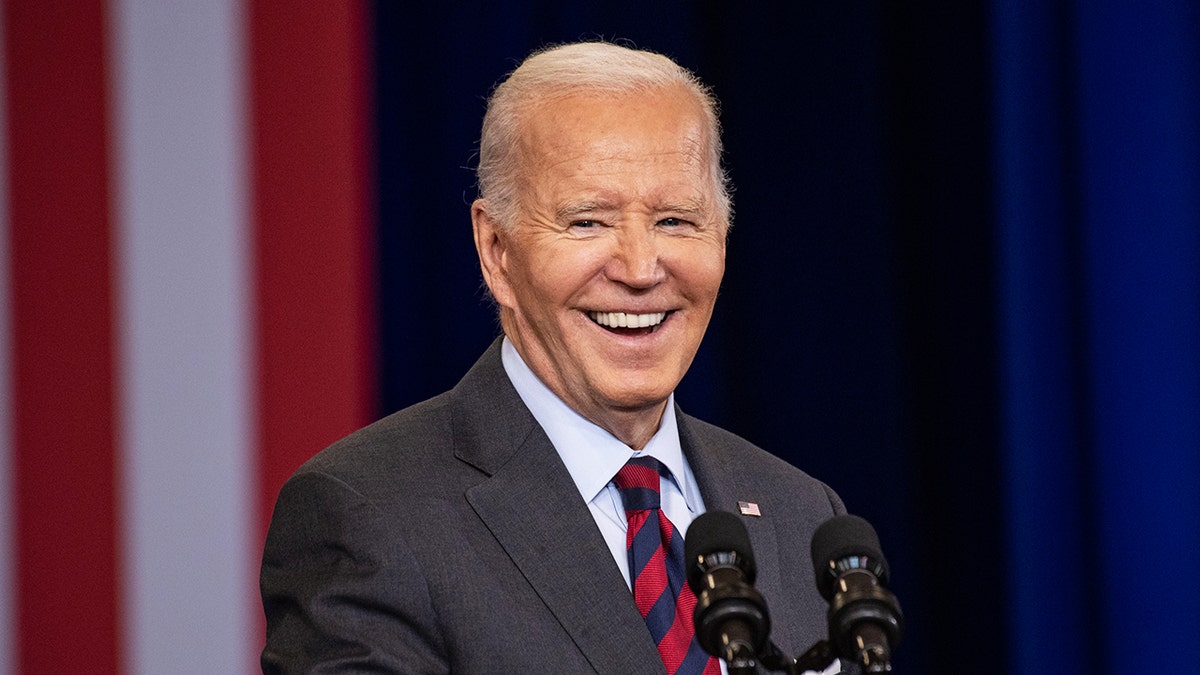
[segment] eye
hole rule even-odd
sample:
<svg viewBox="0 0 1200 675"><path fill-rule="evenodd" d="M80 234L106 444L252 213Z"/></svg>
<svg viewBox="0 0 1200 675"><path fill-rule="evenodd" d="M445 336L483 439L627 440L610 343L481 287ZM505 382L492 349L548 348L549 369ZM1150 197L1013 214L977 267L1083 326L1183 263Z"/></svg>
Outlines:
<svg viewBox="0 0 1200 675"><path fill-rule="evenodd" d="M574 228L587 229L598 227L600 223L594 220L577 220L570 223L570 227Z"/></svg>
<svg viewBox="0 0 1200 675"><path fill-rule="evenodd" d="M678 218L670 217L669 218L665 218L659 221L658 224L665 227L677 227L687 225L687 221Z"/></svg>

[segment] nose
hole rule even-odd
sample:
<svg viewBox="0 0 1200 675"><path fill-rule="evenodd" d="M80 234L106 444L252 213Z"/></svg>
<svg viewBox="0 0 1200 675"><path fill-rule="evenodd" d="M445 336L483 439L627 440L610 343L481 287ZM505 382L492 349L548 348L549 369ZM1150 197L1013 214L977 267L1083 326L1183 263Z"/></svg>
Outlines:
<svg viewBox="0 0 1200 675"><path fill-rule="evenodd" d="M655 227L651 224L647 225L630 223L625 226L617 228L615 252L606 270L610 279L634 288L649 288L661 282L665 278Z"/></svg>

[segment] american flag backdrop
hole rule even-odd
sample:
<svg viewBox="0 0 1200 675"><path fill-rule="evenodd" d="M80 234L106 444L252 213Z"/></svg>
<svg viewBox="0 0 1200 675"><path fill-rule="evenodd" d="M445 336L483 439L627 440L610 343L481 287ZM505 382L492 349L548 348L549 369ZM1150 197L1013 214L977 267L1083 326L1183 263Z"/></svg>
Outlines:
<svg viewBox="0 0 1200 675"><path fill-rule="evenodd" d="M0 126L0 475L0 673L234 673L255 671L263 631L256 578L262 540L278 488L300 461L375 415L375 324L368 11L363 1L289 2L274 0L5 0L0 11Z"/></svg>

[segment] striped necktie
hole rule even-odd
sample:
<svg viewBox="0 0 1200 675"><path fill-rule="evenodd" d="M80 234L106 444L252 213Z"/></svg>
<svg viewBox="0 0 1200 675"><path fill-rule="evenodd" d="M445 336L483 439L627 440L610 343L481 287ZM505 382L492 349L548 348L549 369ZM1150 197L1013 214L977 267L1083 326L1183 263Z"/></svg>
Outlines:
<svg viewBox="0 0 1200 675"><path fill-rule="evenodd" d="M693 615L696 599L686 582L683 538L660 508L660 477L669 475L666 467L652 457L633 457L617 474L613 480L621 495L628 521L626 541L629 559L629 567L635 602L647 625L668 673L682 675L720 675L719 661L706 654L694 638Z"/></svg>

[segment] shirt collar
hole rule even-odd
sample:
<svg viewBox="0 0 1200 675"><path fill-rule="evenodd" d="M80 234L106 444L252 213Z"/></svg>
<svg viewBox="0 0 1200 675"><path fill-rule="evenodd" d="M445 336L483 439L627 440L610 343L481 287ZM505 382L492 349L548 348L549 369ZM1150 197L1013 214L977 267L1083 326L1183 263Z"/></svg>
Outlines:
<svg viewBox="0 0 1200 675"><path fill-rule="evenodd" d="M502 346L502 364L517 392L547 435L559 454L585 502L590 502L601 492L630 457L649 455L663 463L669 470L690 508L696 509L694 487L688 484L675 414L673 392L669 397L659 429L642 450L635 452L609 432L596 425L569 407L545 385L527 365L510 341L505 337Z"/></svg>

